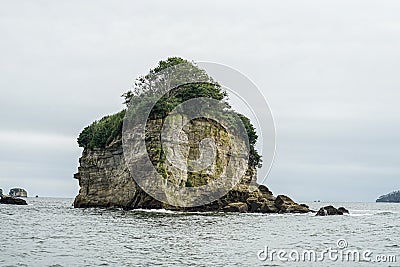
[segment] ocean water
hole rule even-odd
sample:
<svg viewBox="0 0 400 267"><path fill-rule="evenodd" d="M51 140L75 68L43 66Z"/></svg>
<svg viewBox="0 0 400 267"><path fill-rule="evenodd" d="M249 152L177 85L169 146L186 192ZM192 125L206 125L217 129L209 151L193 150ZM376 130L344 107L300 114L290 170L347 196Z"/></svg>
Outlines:
<svg viewBox="0 0 400 267"><path fill-rule="evenodd" d="M73 209L71 199L43 198L27 198L28 206L0 205L0 266L400 266L400 204L374 203L308 203L314 210L325 205L344 206L350 210L351 215L341 216L317 217L313 214L287 215L208 213L184 213L165 211L129 211L105 209ZM356 259L357 255L368 254L366 258ZM315 259L308 257L313 251L316 255ZM322 256L324 250L331 251L331 256L327 252ZM357 252L351 256L350 250ZM281 258L277 257L279 251Z"/></svg>

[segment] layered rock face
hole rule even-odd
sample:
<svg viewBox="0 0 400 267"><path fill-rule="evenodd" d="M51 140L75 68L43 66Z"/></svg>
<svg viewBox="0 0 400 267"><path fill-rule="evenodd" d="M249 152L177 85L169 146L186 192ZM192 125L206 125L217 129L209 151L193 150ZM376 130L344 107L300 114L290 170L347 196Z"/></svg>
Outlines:
<svg viewBox="0 0 400 267"><path fill-rule="evenodd" d="M80 191L74 202L74 207L118 207L126 209L134 209L138 208L151 209L161 208L173 210L190 211L225 211L229 212L292 213L304 213L309 211L307 206L298 204L285 196L274 197L267 187L255 184L256 169L243 166L245 175L240 182L220 198L208 204L194 207L179 207L166 204L155 199L140 188L132 177L124 156L121 138L117 138L107 148L84 149L80 162L78 173L73 176L79 180ZM187 171L178 170L165 161L165 156L161 150L160 135L161 121L154 120L148 123L146 137L148 141L146 145L148 154L155 168L168 182L183 187L196 187L204 185L218 178L229 163L229 143L226 132L222 129L205 120L194 120L184 129L187 139L185 144L180 147L188 161ZM216 144L215 159L212 166L198 172L193 172L190 167L189 160L199 158L199 142L205 138L211 138L215 140ZM176 153L176 151L170 151L167 153Z"/></svg>

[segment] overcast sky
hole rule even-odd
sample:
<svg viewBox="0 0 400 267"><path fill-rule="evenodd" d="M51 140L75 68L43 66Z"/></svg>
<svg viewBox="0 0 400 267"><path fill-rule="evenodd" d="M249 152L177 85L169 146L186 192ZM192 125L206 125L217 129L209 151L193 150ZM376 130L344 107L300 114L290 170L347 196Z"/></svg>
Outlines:
<svg viewBox="0 0 400 267"><path fill-rule="evenodd" d="M156 65L159 60L172 56L179 56L196 61L211 61L228 65L247 75L265 94L274 115L277 133L276 160L266 183L273 192L287 194L300 201L373 201L380 195L400 188L400 124L400 1L394 1L134 1L22 1L0 0L0 115L0 188L7 191L12 187L24 187L31 195L74 197L78 191L78 181L73 179L82 150L77 146L76 139L81 130L94 120L122 109L121 94L129 89L135 78Z"/></svg>

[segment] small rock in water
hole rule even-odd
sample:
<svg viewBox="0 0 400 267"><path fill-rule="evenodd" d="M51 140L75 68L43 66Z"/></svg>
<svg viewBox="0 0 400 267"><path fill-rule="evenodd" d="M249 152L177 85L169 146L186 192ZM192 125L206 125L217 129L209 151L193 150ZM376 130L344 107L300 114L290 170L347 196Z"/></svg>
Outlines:
<svg viewBox="0 0 400 267"><path fill-rule="evenodd" d="M346 208L342 207L339 207L338 210L339 211L343 213L343 214L347 213L345 214L349 214L349 212Z"/></svg>
<svg viewBox="0 0 400 267"><path fill-rule="evenodd" d="M323 207L317 212L316 216L321 216L338 215L343 215L345 213L349 214L349 211L343 207L341 207L338 209L330 205L330 206Z"/></svg>

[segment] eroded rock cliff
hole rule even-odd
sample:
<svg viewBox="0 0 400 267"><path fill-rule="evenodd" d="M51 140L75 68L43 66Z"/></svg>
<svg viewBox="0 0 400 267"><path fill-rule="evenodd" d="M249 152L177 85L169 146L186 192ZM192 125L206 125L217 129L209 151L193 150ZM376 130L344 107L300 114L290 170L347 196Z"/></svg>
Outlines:
<svg viewBox="0 0 400 267"><path fill-rule="evenodd" d="M289 198L284 196L274 197L271 191L265 186L255 184L256 171L255 167L249 167L241 181L226 194L217 200L205 205L185 208L168 205L155 199L140 188L132 177L124 156L121 138L117 138L105 148L85 148L79 161L80 165L78 171L74 177L79 180L80 191L74 202L74 207L118 207L126 209L134 209L138 208L149 209L155 209L162 208L174 210L197 211L259 212L264 213L302 213L309 212L308 207L296 203ZM183 187L195 187L207 184L210 180L217 179L229 162L229 150L224 131L206 120L196 120L191 122L187 128L188 140L187 147L182 149L186 151L186 157L191 158L198 156L198 142L205 138L212 138L217 141L216 158L211 167L199 172L191 172L189 167L186 172L174 170L173 166L161 160L162 154L158 147L160 147L160 141L158 133L162 124L161 120L155 120L149 123L148 132L149 144L147 149L156 169L165 176L168 181Z"/></svg>

